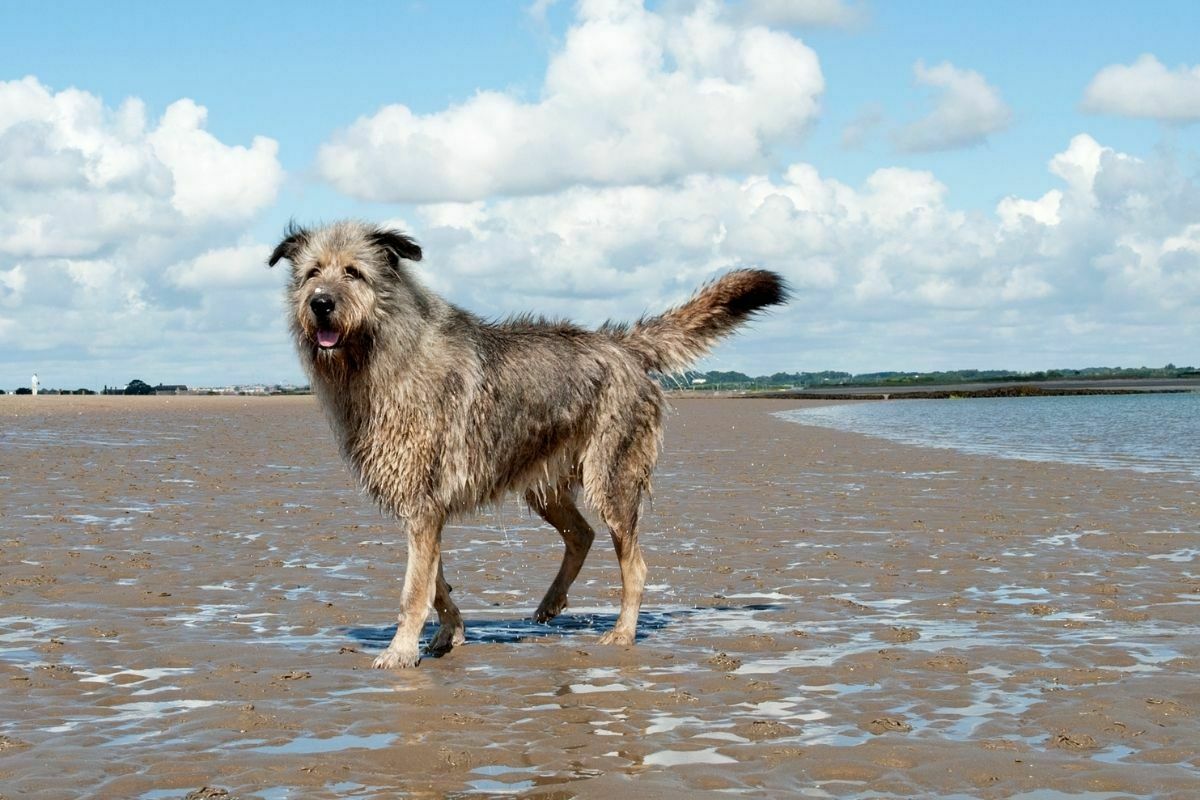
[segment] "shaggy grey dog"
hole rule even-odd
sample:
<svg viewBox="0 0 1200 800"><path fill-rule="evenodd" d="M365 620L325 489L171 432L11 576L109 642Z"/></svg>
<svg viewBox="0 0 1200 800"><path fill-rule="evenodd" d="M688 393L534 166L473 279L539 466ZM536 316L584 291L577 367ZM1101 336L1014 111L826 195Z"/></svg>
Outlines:
<svg viewBox="0 0 1200 800"><path fill-rule="evenodd" d="M603 644L633 643L646 570L638 542L638 510L657 458L665 399L659 385L648 373L681 371L758 310L786 301L786 286L776 273L736 269L705 285L684 305L631 325L606 324L597 330L525 316L490 323L445 301L419 284L405 262L421 260L421 248L403 233L357 222L341 222L312 230L291 226L269 259L270 266L285 258L293 265L289 291L290 325L299 355L356 479L382 508L406 522L408 551L398 628L391 643L373 663L376 668L411 667L419 662L418 640L431 604L441 625L426 651L440 653L464 642L464 624L442 571L440 535L446 520L500 500L507 492L522 492L529 506L560 533L566 545L561 567L534 615L539 622L551 619L566 607L567 593L593 542L594 532L575 504L578 489L608 527L619 561L622 583L621 609L614 628L600 639Z"/></svg>

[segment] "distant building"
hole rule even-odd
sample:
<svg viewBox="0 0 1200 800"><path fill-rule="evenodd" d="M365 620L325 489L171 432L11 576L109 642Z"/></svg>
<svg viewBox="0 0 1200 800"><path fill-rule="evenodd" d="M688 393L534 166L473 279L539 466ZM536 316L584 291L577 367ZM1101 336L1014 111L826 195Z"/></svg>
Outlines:
<svg viewBox="0 0 1200 800"><path fill-rule="evenodd" d="M153 387L154 394L159 395L179 395L188 393L188 387L185 385L165 385L161 383Z"/></svg>

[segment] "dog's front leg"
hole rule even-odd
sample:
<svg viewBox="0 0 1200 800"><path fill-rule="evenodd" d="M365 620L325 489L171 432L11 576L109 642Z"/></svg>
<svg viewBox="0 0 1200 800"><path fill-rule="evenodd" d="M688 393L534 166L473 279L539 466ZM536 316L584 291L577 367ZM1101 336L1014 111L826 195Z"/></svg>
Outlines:
<svg viewBox="0 0 1200 800"><path fill-rule="evenodd" d="M407 538L408 551L404 585L401 598L401 611L395 636L387 648L372 663L378 669L416 666L420 659L418 644L421 631L434 598L440 557L440 539L442 519L434 517L417 517L409 520Z"/></svg>

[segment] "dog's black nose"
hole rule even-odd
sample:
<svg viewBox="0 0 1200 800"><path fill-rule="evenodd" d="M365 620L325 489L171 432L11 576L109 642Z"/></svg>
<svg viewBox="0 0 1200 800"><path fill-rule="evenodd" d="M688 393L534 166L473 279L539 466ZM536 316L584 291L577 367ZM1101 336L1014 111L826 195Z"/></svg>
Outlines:
<svg viewBox="0 0 1200 800"><path fill-rule="evenodd" d="M310 301L309 305L313 313L319 317L324 317L329 315L334 310L335 304L334 300L329 295L321 294L313 297Z"/></svg>

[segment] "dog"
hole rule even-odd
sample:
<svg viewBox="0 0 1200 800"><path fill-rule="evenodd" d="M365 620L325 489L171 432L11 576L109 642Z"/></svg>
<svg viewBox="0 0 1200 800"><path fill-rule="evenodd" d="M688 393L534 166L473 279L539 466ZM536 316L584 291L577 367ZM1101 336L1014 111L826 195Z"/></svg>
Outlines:
<svg viewBox="0 0 1200 800"><path fill-rule="evenodd" d="M560 533L566 547L560 568L533 617L545 623L566 608L568 591L583 564L596 534L575 503L579 490L609 530L620 566L622 589L618 620L599 642L626 646L634 642L646 571L638 540L638 517L660 446L665 397L652 373L679 373L708 351L715 342L764 309L785 303L789 292L780 275L764 270L736 268L702 287L684 304L631 325L606 323L595 330L526 315L492 323L451 304L421 285L408 263L422 260L422 248L406 233L355 221L343 221L311 230L290 224L267 262L272 267L284 258L293 265L287 295L291 333L302 363L356 480L384 511L401 519L407 528L407 561L396 634L372 666L383 669L414 666L420 661L419 636L432 604L440 626L425 652L437 655L465 642L464 623L445 578L440 553L441 528L450 519L497 502L510 492L522 492L529 507Z"/></svg>

